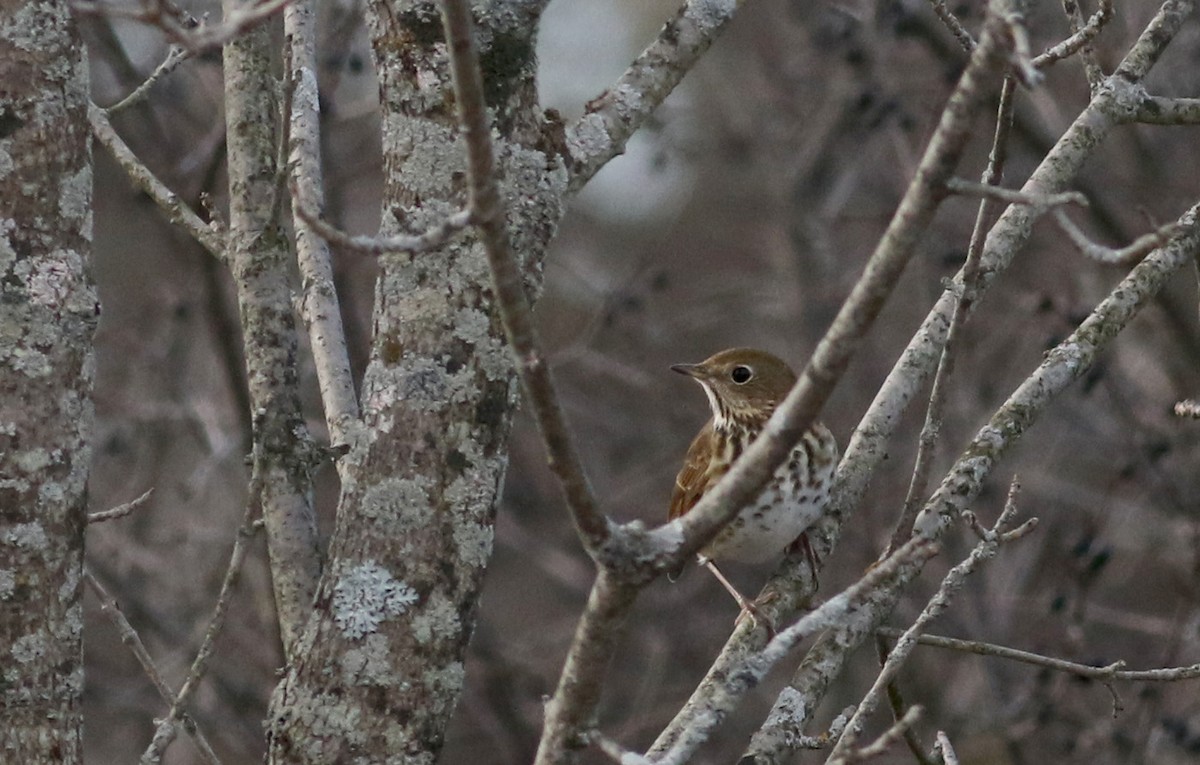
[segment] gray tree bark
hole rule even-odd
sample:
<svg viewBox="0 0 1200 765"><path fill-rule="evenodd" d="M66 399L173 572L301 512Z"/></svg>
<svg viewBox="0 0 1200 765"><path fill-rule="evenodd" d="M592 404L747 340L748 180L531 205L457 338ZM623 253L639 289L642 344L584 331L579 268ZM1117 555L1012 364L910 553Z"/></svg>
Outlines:
<svg viewBox="0 0 1200 765"><path fill-rule="evenodd" d="M82 45L64 2L33 3L0 1L0 721L0 750L6 763L64 763L81 762L82 625L81 582L88 468L91 454L93 357L92 337L98 314L96 293L90 277L92 180L87 115L88 81Z"/></svg>
<svg viewBox="0 0 1200 765"><path fill-rule="evenodd" d="M513 364L490 293L488 265L473 231L440 249L413 256L386 256L375 296L373 348L361 395L365 432L345 458L338 519L316 601L316 612L301 637L289 668L274 696L270 721L270 760L275 763L434 762L463 686L465 650L474 625L481 581L492 547L495 503L507 460L506 442L517 393ZM457 120L438 2L372 2L372 32L381 88L386 182L382 233L419 232L462 207L465 200L465 157ZM486 96L492 115L513 249L524 263L528 290L538 290L544 249L561 215L567 177L561 157L542 146L542 116L536 105L534 45L539 3L475 3Z"/></svg>

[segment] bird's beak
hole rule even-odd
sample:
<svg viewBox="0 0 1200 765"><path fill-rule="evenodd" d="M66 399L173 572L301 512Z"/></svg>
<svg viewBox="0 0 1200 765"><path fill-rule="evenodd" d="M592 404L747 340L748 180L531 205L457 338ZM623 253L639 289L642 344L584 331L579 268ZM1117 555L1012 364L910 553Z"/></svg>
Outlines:
<svg viewBox="0 0 1200 765"><path fill-rule="evenodd" d="M669 367L672 371L699 379L703 377L705 370L702 364L676 364Z"/></svg>

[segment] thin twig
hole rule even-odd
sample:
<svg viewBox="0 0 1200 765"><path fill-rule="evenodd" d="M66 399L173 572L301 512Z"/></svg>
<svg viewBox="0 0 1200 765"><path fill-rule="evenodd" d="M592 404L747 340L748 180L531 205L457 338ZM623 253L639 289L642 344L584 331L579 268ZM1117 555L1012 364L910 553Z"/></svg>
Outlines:
<svg viewBox="0 0 1200 765"><path fill-rule="evenodd" d="M174 738L184 710L205 674L215 641L224 626L225 619L232 597L232 591L240 576L241 568L248 550L248 542L254 536L256 529L255 520L262 507L262 482L256 458L245 510L234 544L213 612L199 648L183 684L171 704L169 714L158 723L153 739L141 757L141 765L152 765L161 761L164 752Z"/></svg>
<svg viewBox="0 0 1200 765"><path fill-rule="evenodd" d="M116 600L98 580L89 568L85 567L83 573L84 580L98 597L102 613L109 618L117 630L122 643L128 646L163 701L170 706L174 703L174 694L163 678L140 636L122 612ZM191 715L181 709L180 718L188 735L192 738L205 761L212 765L220 765L220 760L216 755L203 732L199 729Z"/></svg>
<svg viewBox="0 0 1200 765"><path fill-rule="evenodd" d="M1088 34L1090 24L1083 21L1082 13L1078 0L1062 0L1062 5L1069 22L1073 34L1069 40L1079 40L1077 48L1084 65L1085 73L1091 92L1096 93L1104 79L1104 74L1099 64L1091 44L1092 39L1098 32L1102 23L1098 22L1094 27L1095 31ZM1111 7L1106 10L1102 2L1097 12L1092 18L1096 19L1102 12L1107 16L1111 15Z"/></svg>
<svg viewBox="0 0 1200 765"><path fill-rule="evenodd" d="M116 103L104 109L105 113L110 117L144 100L154 85L176 69L180 65L195 54L177 45L172 45L168 50L166 57L146 79L125 97Z"/></svg>
<svg viewBox="0 0 1200 765"><path fill-rule="evenodd" d="M893 678L886 686L887 700L893 714L893 721L897 722L903 718L907 712L906 705L897 680ZM910 727L903 734L905 743L913 757L919 765L934 765L926 755L923 747L914 729ZM886 639L883 635L876 633L876 647L881 669L885 665L890 649Z"/></svg>
<svg viewBox="0 0 1200 765"><path fill-rule="evenodd" d="M135 186L150 197L164 212L168 220L190 235L215 257L225 259L225 235L205 222L139 160L117 133L102 109L94 104L89 104L88 116L95 138L105 146L128 175Z"/></svg>
<svg viewBox="0 0 1200 765"><path fill-rule="evenodd" d="M969 53L975 49L976 42L970 33L947 6L945 0L930 0L930 6L939 19L954 36L964 51Z"/></svg>
<svg viewBox="0 0 1200 765"><path fill-rule="evenodd" d="M1043 195L1027 193L1019 190L1012 190L995 185L989 181L978 183L953 178L947 181L946 187L948 191L958 194L979 197L987 197L1000 201L1032 207L1041 210L1045 210L1066 205L1089 206L1088 200L1082 193L1074 191ZM1011 96L1008 110L1009 114L1008 125L1011 126ZM1002 169L996 175L1002 175ZM995 143L993 143L993 153L995 150ZM1000 182L998 176L996 182Z"/></svg>
<svg viewBox="0 0 1200 765"><path fill-rule="evenodd" d="M140 496L130 501L107 510L88 514L87 521L90 524L103 522L124 517L147 502L152 495L154 490L150 488Z"/></svg>
<svg viewBox="0 0 1200 765"><path fill-rule="evenodd" d="M954 596L968 578L985 562L993 558L1000 545L1005 541L1001 534L1007 530L1017 511L1016 496L1019 490L1018 480L1013 478L1005 505L991 530L989 537L980 541L967 558L952 568L944 578L938 590L914 622L897 641L870 689L860 703L844 734L834 747L828 763L847 763L857 738L864 728L867 717L874 712L887 686L896 676L907 660L915 646L914 638L925 630L929 624L949 607Z"/></svg>
<svg viewBox="0 0 1200 765"><path fill-rule="evenodd" d="M379 236L351 235L324 220L295 183L291 183L290 187L295 215L329 243L348 250L371 256L410 253L415 254L439 248L449 242L453 236L473 223L470 210L463 210L449 215L420 234L403 234L385 237Z"/></svg>
<svg viewBox="0 0 1200 765"><path fill-rule="evenodd" d="M919 705L913 705L907 712L872 743L849 754L842 762L850 763L863 761L884 754L896 743L905 737L912 728L923 716L923 707Z"/></svg>
<svg viewBox="0 0 1200 765"><path fill-rule="evenodd" d="M1200 402L1190 399L1186 399L1176 403L1173 411L1176 416L1194 419L1200 419Z"/></svg>
<svg viewBox="0 0 1200 765"><path fill-rule="evenodd" d="M1178 223L1170 223L1139 237L1123 248L1110 248L1091 241L1070 219L1063 210L1056 210L1054 216L1058 225L1084 255L1099 262L1112 265L1130 265L1141 260L1150 252L1164 245L1179 229Z"/></svg>
<svg viewBox="0 0 1200 765"><path fill-rule="evenodd" d="M1200 679L1200 664L1145 670L1128 670L1126 662L1121 660L1102 666L1085 665L1018 649L980 641L960 639L926 634L916 637L916 642L921 645L955 650L963 652L1015 661L1102 682L1118 681L1139 682L1172 682ZM901 629L882 627L875 632L886 637L894 638L902 634Z"/></svg>
<svg viewBox="0 0 1200 765"><path fill-rule="evenodd" d="M882 557L889 555L909 537L913 523L925 498L942 421L942 412L947 395L948 383L956 361L959 335L973 305L980 295L979 265L983 251L987 226L992 215L994 194L1002 180L1007 157L1008 139L1012 128L1014 96L1016 87L1014 78L1006 76L997 107L997 120L988 162L980 184L970 184L952 178L946 183L950 191L976 190L982 196L962 271L962 290L957 299L950 321L931 389L925 420L920 434L911 478L901 512Z"/></svg>
<svg viewBox="0 0 1200 765"><path fill-rule="evenodd" d="M715 687L703 706L675 736L670 746L660 751L657 741L649 753L659 765L682 765L689 762L698 748L750 690L754 688L770 670L803 640L842 621L850 614L868 606L904 566L917 565L937 554L938 547L913 538L892 556L874 567L855 583L805 615L771 639L761 651L746 658L729 672Z"/></svg>
<svg viewBox="0 0 1200 765"><path fill-rule="evenodd" d="M1075 54L1089 44L1113 16L1112 0L1099 0L1097 10L1082 27L1078 27L1077 21L1068 4L1074 7L1078 14L1078 0L1065 0L1064 7L1069 17L1073 19L1073 34L1068 38L1046 50L1032 61L1033 66L1043 69Z"/></svg>

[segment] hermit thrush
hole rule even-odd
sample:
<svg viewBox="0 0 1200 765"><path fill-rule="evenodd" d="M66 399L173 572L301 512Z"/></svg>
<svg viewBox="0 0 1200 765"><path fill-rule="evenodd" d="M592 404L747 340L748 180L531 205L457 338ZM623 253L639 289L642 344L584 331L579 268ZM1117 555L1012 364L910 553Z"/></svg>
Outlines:
<svg viewBox="0 0 1200 765"><path fill-rule="evenodd" d="M692 377L702 386L709 399L712 416L692 442L677 480L668 513L671 520L687 513L726 472L762 430L771 415L796 382L796 376L786 363L767 352L746 348L725 350L696 365L672 365L672 370ZM823 424L813 423L755 500L746 507L699 553L699 562L711 571L739 603L744 612L757 616L757 609L727 581L712 561L762 562L778 554L793 541L803 545L815 570L815 560L804 533L825 510L838 457L837 441Z"/></svg>

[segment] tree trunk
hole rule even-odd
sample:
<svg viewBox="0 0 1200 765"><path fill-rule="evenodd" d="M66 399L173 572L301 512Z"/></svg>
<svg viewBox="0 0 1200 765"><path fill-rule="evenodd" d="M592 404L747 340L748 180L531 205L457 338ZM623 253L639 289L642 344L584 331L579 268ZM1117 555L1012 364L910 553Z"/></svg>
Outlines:
<svg viewBox="0 0 1200 765"><path fill-rule="evenodd" d="M270 756L274 763L433 762L462 689L465 651L474 625L482 577L492 549L495 503L507 460L506 444L517 391L512 360L490 295L488 266L473 231L442 248L413 256L384 256L374 311L374 341L361 395L366 432L346 457L338 520L312 618L272 702ZM434 2L376 2L371 5L372 31L381 86L386 183L383 205L383 232L421 231L465 204L465 155L458 128L438 3ZM542 148L541 112L536 108L534 45L539 3L476 3L475 10L488 105L492 112L513 250L522 258L530 291L537 292L544 249L561 215L567 177L560 157Z"/></svg>
<svg viewBox="0 0 1200 765"><path fill-rule="evenodd" d="M98 314L96 294L90 276L92 178L87 119L87 75L81 43L64 2L32 3L0 1L0 692L1 748L5 762L64 763L81 762L82 625L81 576L93 413L91 397L93 375L92 336Z"/></svg>

